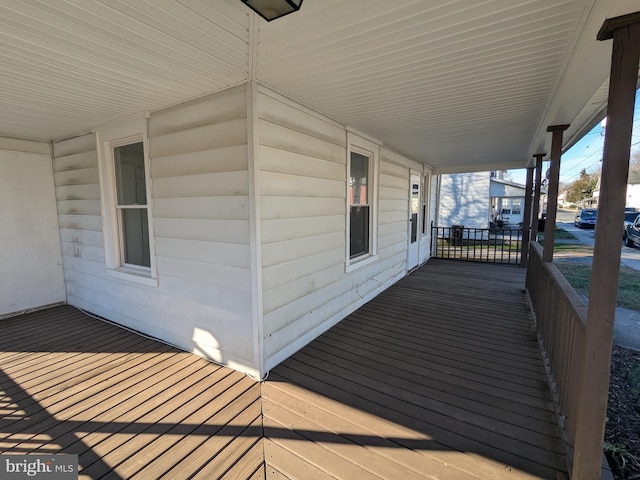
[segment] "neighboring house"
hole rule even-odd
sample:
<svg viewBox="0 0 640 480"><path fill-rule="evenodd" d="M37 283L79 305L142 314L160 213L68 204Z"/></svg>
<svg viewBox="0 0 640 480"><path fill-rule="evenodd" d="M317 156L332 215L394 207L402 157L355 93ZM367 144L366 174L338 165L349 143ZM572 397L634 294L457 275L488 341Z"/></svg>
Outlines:
<svg viewBox="0 0 640 480"><path fill-rule="evenodd" d="M566 200L567 191L563 191L558 194L557 202L558 206L559 207L564 207Z"/></svg>
<svg viewBox="0 0 640 480"><path fill-rule="evenodd" d="M449 227L455 225L461 225L467 228L489 228L489 222L491 218L490 190L491 186L491 172L471 172L455 174L443 174L439 178L437 227Z"/></svg>
<svg viewBox="0 0 640 480"><path fill-rule="evenodd" d="M636 166L636 167L629 170L628 182L627 187L627 197L626 206L635 208L640 209L640 166Z"/></svg>
<svg viewBox="0 0 640 480"><path fill-rule="evenodd" d="M479 172L441 175L439 181L438 216L438 226L445 227L456 225L462 225L467 228L489 228L491 223L498 223L502 225L518 225L524 220L524 211L525 186L504 179L504 171L493 171L489 172Z"/></svg>
<svg viewBox="0 0 640 480"><path fill-rule="evenodd" d="M524 205L526 193L526 186L518 184L505 179L503 172L496 172L496 175L491 178L490 190L491 202L492 220L497 224L507 226L519 226L524 220Z"/></svg>
<svg viewBox="0 0 640 480"><path fill-rule="evenodd" d="M635 166L631 166L629 171L627 183L626 196L626 207L631 207L640 209L640 167ZM585 200L584 205L585 208L597 208L600 191L601 183L600 177L599 177L595 188L592 197Z"/></svg>

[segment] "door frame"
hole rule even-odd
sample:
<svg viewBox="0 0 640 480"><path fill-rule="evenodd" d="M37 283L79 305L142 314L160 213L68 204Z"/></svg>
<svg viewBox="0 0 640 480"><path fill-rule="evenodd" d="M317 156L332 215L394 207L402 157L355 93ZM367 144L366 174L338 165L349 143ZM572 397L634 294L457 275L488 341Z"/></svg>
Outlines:
<svg viewBox="0 0 640 480"><path fill-rule="evenodd" d="M422 192L422 174L413 170L409 170L408 201L408 222L407 255L407 271L410 271L419 265L420 253L420 246L422 234L421 224ZM417 192L415 188L417 185Z"/></svg>

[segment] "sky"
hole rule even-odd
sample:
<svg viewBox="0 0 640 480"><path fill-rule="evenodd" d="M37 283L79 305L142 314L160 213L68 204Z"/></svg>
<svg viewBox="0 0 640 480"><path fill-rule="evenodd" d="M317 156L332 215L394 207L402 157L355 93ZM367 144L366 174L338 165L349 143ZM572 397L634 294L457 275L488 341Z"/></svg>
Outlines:
<svg viewBox="0 0 640 480"><path fill-rule="evenodd" d="M560 181L566 184L570 183L579 178L580 173L583 168L589 173L600 170L603 150L604 136L604 129L603 124L599 123L579 141L572 147L562 155L560 165ZM631 145L631 151L640 151L640 89L636 93L636 98L634 112L634 121ZM520 169L516 170L509 170L512 181L522 184L526 184L526 169ZM549 167L549 161L543 162L543 174Z"/></svg>

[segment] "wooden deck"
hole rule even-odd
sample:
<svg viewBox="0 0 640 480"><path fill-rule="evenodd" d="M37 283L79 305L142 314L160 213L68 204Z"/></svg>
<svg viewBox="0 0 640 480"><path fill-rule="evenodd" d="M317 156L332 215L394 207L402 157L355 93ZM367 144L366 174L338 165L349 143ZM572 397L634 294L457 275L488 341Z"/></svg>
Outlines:
<svg viewBox="0 0 640 480"><path fill-rule="evenodd" d="M531 341L528 311L523 293L524 270L517 267L432 260L274 369L261 385L241 374L87 316L69 306L63 306L0 321L0 452L78 453L82 479L181 479L185 478L272 479L504 479L559 478L567 469L537 344Z"/></svg>
<svg viewBox="0 0 640 480"><path fill-rule="evenodd" d="M64 453L79 454L80 479L136 479L227 478L231 479L264 478L260 393L260 385L242 374L215 365L200 358L103 322L95 320L68 306L64 306L0 321L0 452L21 453Z"/></svg>
<svg viewBox="0 0 640 480"><path fill-rule="evenodd" d="M262 387L267 478L414 479L557 479L566 473L566 463L537 343L531 341L529 314L523 292L525 270L514 266L477 264L432 259L428 264L411 274L276 368Z"/></svg>

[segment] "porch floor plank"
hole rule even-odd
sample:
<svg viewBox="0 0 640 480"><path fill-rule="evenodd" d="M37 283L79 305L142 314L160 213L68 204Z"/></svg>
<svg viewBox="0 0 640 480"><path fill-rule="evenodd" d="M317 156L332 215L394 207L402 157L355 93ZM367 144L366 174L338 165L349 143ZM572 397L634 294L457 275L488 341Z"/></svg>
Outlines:
<svg viewBox="0 0 640 480"><path fill-rule="evenodd" d="M187 464L185 457L200 463L190 466L198 478L197 470L214 467L223 474L234 469L249 477L264 473L261 428L256 428L256 422L261 424L260 385L239 372L215 365L201 358L90 317L70 306L60 306L0 321L0 453L74 453L79 455L79 479L160 478L171 470L179 473L166 478L183 478L175 466ZM217 443L217 455L211 455L212 441ZM198 456L193 455L203 445Z"/></svg>
<svg viewBox="0 0 640 480"><path fill-rule="evenodd" d="M558 474L566 474L566 460L538 346L532 340L529 310L523 290L525 270L515 266L478 264L432 259L423 267L404 278L274 369L263 386L263 407L266 441L267 477L304 478L290 472L297 459L302 459L332 478L353 478L353 472L340 467L344 461L362 468L361 479L370 474L384 478L495 479L556 478Z"/></svg>
<svg viewBox="0 0 640 480"><path fill-rule="evenodd" d="M273 370L266 382L257 383L244 375L89 316L66 305L0 321L0 453L78 453L81 479L180 479L184 478L265 479L400 479L497 480L553 479L566 472L566 461L537 343L532 342L529 311L522 291L525 271L515 266L465 263L434 259L362 307Z"/></svg>

